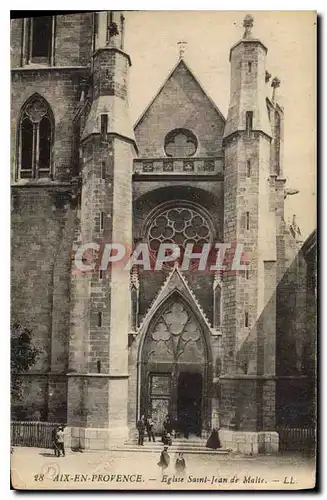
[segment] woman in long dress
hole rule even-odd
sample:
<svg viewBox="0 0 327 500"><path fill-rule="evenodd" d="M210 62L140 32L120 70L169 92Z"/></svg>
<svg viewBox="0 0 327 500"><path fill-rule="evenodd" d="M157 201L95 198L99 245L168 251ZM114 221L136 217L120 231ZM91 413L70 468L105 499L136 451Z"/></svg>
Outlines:
<svg viewBox="0 0 327 500"><path fill-rule="evenodd" d="M206 446L208 448L212 449L216 449L221 448L221 445L219 437L218 430L215 428L213 428L210 436L207 441Z"/></svg>

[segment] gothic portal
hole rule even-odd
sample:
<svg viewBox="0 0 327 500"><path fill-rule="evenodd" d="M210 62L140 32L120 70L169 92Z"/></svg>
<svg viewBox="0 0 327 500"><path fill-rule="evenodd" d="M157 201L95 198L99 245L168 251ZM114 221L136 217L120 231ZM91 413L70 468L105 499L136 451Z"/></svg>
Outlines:
<svg viewBox="0 0 327 500"><path fill-rule="evenodd" d="M140 414L152 415L157 431L160 432L164 418L169 414L181 430L187 422L190 432L200 436L202 429L210 429L210 409L208 394L212 375L208 344L202 326L191 308L178 292L174 292L164 303L152 319L140 349Z"/></svg>

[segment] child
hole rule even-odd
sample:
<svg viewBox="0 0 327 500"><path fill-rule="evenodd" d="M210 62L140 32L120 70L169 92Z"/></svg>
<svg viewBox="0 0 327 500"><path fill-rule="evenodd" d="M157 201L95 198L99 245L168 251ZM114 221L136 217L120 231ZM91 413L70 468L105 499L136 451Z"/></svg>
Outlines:
<svg viewBox="0 0 327 500"><path fill-rule="evenodd" d="M170 457L168 453L168 446L164 446L164 448L162 452L161 451L160 459L158 463L158 466L161 467L162 476L164 475L164 471L168 468L170 461Z"/></svg>
<svg viewBox="0 0 327 500"><path fill-rule="evenodd" d="M58 456L60 456L60 452L62 452L62 456L65 456L64 437L64 426L61 425L58 429L56 437L57 437L57 444L58 452Z"/></svg>
<svg viewBox="0 0 327 500"><path fill-rule="evenodd" d="M180 476L184 476L185 474L186 465L184 457L182 452L179 452L175 463L175 467L176 475Z"/></svg>

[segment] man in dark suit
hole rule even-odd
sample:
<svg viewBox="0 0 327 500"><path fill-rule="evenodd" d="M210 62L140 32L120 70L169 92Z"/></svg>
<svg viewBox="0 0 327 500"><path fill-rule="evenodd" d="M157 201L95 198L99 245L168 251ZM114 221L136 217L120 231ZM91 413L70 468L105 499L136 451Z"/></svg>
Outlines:
<svg viewBox="0 0 327 500"><path fill-rule="evenodd" d="M154 428L154 423L151 418L148 418L146 421L146 428L149 441L151 442L151 438L155 443Z"/></svg>
<svg viewBox="0 0 327 500"><path fill-rule="evenodd" d="M144 446L144 442L145 426L145 418L143 414L140 419L137 423L138 437L138 445Z"/></svg>

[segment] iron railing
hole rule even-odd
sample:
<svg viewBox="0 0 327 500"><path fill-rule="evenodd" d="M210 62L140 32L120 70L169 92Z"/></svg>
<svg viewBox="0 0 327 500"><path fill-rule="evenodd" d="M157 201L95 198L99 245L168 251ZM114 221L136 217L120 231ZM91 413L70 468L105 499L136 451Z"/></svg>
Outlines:
<svg viewBox="0 0 327 500"><path fill-rule="evenodd" d="M316 429L312 427L301 428L289 427L286 426L277 428L277 432L279 433L279 450L282 451L314 451L316 444Z"/></svg>
<svg viewBox="0 0 327 500"><path fill-rule="evenodd" d="M58 427L59 423L54 423L34 421L11 421L11 445L14 446L37 447L40 448L53 448L52 439L52 432L54 428Z"/></svg>

